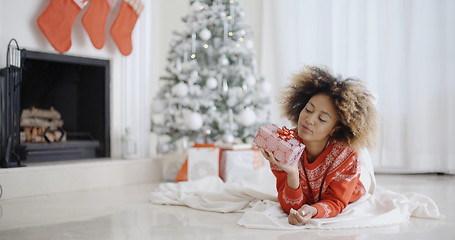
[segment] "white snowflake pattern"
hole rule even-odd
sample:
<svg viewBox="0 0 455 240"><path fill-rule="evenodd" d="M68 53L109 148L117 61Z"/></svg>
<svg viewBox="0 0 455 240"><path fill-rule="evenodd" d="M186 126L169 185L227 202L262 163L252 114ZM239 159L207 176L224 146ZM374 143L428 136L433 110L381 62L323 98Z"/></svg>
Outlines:
<svg viewBox="0 0 455 240"><path fill-rule="evenodd" d="M285 188L284 188L282 193L283 195L283 199L284 199L286 204L290 204L295 206L296 205L301 205L303 202L303 195L300 195L299 198L295 199L288 197L285 193Z"/></svg>
<svg viewBox="0 0 455 240"><path fill-rule="evenodd" d="M314 189L322 189L312 197L314 202L320 201L320 196L326 192L330 183L341 174L338 170L342 166L349 160L354 151L341 143L335 143L332 149L324 161L324 162L314 169L306 169L306 176L309 182L309 188ZM335 173L331 179L327 179L326 176L331 175ZM305 175L305 171L299 169L304 177Z"/></svg>
<svg viewBox="0 0 455 240"><path fill-rule="evenodd" d="M327 204L323 203L318 203L314 205L318 205L322 207L324 211L323 219L324 218L328 218L330 215L331 210L329 208Z"/></svg>

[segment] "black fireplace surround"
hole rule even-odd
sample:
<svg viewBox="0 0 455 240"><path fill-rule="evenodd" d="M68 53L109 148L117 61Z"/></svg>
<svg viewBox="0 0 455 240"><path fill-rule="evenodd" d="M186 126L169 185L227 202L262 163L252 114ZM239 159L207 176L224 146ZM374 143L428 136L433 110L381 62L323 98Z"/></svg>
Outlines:
<svg viewBox="0 0 455 240"><path fill-rule="evenodd" d="M20 111L32 107L46 109L52 107L61 113L61 118L64 122L63 129L67 134L67 142L41 143L26 143L14 140L18 144L12 149L8 149L7 138L2 132L2 142L0 167L7 167L19 165L24 161L29 162L68 160L110 157L110 109L109 105L110 61L106 60L30 51L21 49L21 67L16 71L20 71L19 88L20 100L12 104L20 104ZM2 70L2 82L10 81L7 76L8 67ZM18 124L10 124L13 129L9 132L18 132ZM8 96L7 89L3 88L3 95ZM6 113L2 113L3 117L8 117Z"/></svg>

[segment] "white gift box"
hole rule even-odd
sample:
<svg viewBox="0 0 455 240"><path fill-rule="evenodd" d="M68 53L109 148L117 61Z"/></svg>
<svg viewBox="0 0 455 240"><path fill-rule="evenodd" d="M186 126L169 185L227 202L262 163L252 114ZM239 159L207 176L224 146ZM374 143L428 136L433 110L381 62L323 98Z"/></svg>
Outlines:
<svg viewBox="0 0 455 240"><path fill-rule="evenodd" d="M226 182L235 182L240 180L247 175L252 174L256 170L264 166L264 159L260 151L251 149L252 150L222 150L220 177Z"/></svg>
<svg viewBox="0 0 455 240"><path fill-rule="evenodd" d="M208 176L219 176L219 148L209 147L202 147L198 148L197 147L188 149L188 181L195 180Z"/></svg>

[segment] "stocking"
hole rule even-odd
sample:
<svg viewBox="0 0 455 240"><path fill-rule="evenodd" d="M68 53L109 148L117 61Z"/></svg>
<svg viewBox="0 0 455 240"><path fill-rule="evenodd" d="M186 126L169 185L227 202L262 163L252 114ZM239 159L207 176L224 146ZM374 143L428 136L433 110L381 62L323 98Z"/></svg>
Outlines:
<svg viewBox="0 0 455 240"><path fill-rule="evenodd" d="M105 27L108 14L114 0L91 0L89 7L86 13L82 18L82 23L88 34L95 48L100 49L104 46L105 40Z"/></svg>
<svg viewBox="0 0 455 240"><path fill-rule="evenodd" d="M71 46L71 29L75 19L78 14L84 6L87 0L51 0L51 1L43 13L39 16L37 21L39 26L41 30L52 45L59 53L63 53L69 50Z"/></svg>
<svg viewBox="0 0 455 240"><path fill-rule="evenodd" d="M115 42L121 53L125 56L127 56L131 53L132 49L131 35L137 20L141 13L143 9L143 3L139 0L123 0L121 6L120 11L113 24L110 31L113 38Z"/></svg>

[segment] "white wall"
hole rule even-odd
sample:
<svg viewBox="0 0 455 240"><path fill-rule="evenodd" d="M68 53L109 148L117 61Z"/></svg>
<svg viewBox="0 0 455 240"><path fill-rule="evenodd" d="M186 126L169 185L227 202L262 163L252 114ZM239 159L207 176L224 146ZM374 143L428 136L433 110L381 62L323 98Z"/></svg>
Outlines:
<svg viewBox="0 0 455 240"><path fill-rule="evenodd" d="M142 155L147 156L154 151L153 140L153 134L148 134L149 128L150 116L142 112L149 112L152 99L157 90L159 76L163 75L166 66L170 40L174 38L172 34L173 30L179 30L185 27L181 19L187 12L190 0L142 0L146 8L140 17L133 32L133 52L128 58L121 55L109 33L110 27L118 13L120 6L120 0L116 0L107 20L105 46L100 50L94 48L88 35L82 25L81 19L88 8L83 9L74 22L72 29L72 48L65 54L80 56L107 59L111 60L111 155L116 158L121 156L121 137L126 126L134 126L134 130L140 142L146 141L147 146L142 149ZM20 47L30 50L57 53L39 29L36 21L39 16L46 8L50 0L0 0L0 68L5 66L7 44L12 37L18 41ZM241 0L241 4L244 8L246 17L253 29L255 46L257 53L258 66L261 66L260 57L262 27L262 0ZM125 79L132 75L140 80ZM151 142L148 146L148 136L152 136ZM147 91L143 92L142 86L147 86ZM134 66L142 62L140 68ZM141 98L137 98L138 93L142 94ZM138 102L141 106L136 106Z"/></svg>

